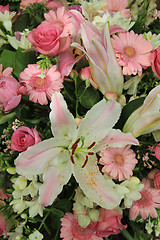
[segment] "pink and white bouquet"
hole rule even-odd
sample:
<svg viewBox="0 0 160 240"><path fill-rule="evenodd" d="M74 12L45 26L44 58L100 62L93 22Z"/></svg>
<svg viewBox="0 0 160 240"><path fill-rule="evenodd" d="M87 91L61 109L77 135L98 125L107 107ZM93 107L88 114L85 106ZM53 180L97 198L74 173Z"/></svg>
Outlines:
<svg viewBox="0 0 160 240"><path fill-rule="evenodd" d="M66 1L40 0L12 0L7 6L7 1L0 1L0 129L1 133L0 174L0 231L1 239L17 240L52 240L113 240L120 239L133 240L160 239L160 12L155 0L89 0Z"/></svg>

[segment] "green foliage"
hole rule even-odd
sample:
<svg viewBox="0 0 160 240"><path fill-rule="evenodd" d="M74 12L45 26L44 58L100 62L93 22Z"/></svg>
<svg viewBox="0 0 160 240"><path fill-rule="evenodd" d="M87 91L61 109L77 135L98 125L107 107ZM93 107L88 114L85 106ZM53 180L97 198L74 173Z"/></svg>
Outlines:
<svg viewBox="0 0 160 240"><path fill-rule="evenodd" d="M36 57L34 52L24 52L20 49L14 52L9 50L4 49L0 57L0 61L3 66L3 68L12 67L13 69L13 74L18 78L19 78L19 74L26 68L28 64L31 64L36 62Z"/></svg>

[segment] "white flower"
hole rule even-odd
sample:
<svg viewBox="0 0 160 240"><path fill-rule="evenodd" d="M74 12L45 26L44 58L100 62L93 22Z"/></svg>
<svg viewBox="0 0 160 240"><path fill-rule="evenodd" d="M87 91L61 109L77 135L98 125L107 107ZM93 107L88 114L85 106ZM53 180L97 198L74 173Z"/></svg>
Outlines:
<svg viewBox="0 0 160 240"><path fill-rule="evenodd" d="M8 42L9 42L11 46L17 50L18 48L19 47L23 49L27 49L31 48L32 44L31 44L26 36L21 36L21 38L19 42L16 38L16 37L8 35L7 34Z"/></svg>
<svg viewBox="0 0 160 240"><path fill-rule="evenodd" d="M37 230L36 231L29 235L29 240L39 240L43 239L43 235Z"/></svg>
<svg viewBox="0 0 160 240"><path fill-rule="evenodd" d="M33 198L35 199L31 201L26 201L26 204L29 208L29 217L33 217L32 218L36 216L38 213L41 217L43 216L43 212L44 208L40 203L39 205L37 198Z"/></svg>
<svg viewBox="0 0 160 240"><path fill-rule="evenodd" d="M132 205L133 201L139 200L141 197L140 191L143 189L144 185L142 184L140 184L140 180L136 177L133 177L133 176L128 180L126 180L121 183L120 186L126 187L129 191L127 193L127 190L125 195L124 193L124 205L126 208L130 208Z"/></svg>
<svg viewBox="0 0 160 240"><path fill-rule="evenodd" d="M137 145L138 141L130 134L126 135L119 130L112 130L112 128L118 120L121 110L120 104L103 99L91 108L81 122L78 129L73 116L69 111L66 103L61 93L55 92L52 97L50 118L51 122L52 130L54 137L43 141L30 147L24 152L20 154L16 161L16 170L18 173L26 176L43 174L43 183L39 189L39 203L45 206L51 205L57 196L62 190L64 185L68 182L72 173L79 184L84 193L90 200L104 208L112 209L120 203L121 197L115 189L105 180L98 167L96 153L106 148L106 144L113 144L116 135L121 138L120 145L125 145L125 143ZM109 139L105 136L110 135ZM111 136L112 142L109 140Z"/></svg>
<svg viewBox="0 0 160 240"><path fill-rule="evenodd" d="M10 12L6 10L4 13L0 12L0 21L4 23L3 24L5 28L7 31L11 31L12 25L12 21L11 21L14 16L15 16L16 12L14 12L8 13Z"/></svg>
<svg viewBox="0 0 160 240"><path fill-rule="evenodd" d="M17 212L19 215L21 213L27 208L26 201L23 200L23 197L17 199L13 199L10 203L10 205L13 205L14 212Z"/></svg>
<svg viewBox="0 0 160 240"><path fill-rule="evenodd" d="M158 237L160 233L160 221L154 226L155 234L157 237Z"/></svg>
<svg viewBox="0 0 160 240"><path fill-rule="evenodd" d="M149 217L149 221L146 223L145 228L148 234L151 234L153 231L153 229L152 229L154 225L153 222L150 221L150 219Z"/></svg>
<svg viewBox="0 0 160 240"><path fill-rule="evenodd" d="M143 34L143 37L152 43L152 44L154 48L154 50L160 46L160 34L156 35L158 34L152 34L152 32L150 31L148 32Z"/></svg>
<svg viewBox="0 0 160 240"><path fill-rule="evenodd" d="M95 16L93 21L92 21L95 26L100 30L103 30L104 27L107 22L109 22L110 27L111 26L115 25L119 26L123 29L127 31L136 23L134 22L132 22L130 17L129 19L122 17L122 16L119 10L117 13L116 13L112 16L107 12L101 16Z"/></svg>
<svg viewBox="0 0 160 240"><path fill-rule="evenodd" d="M102 9L106 6L107 2L104 0L98 1L100 0L93 0L87 1L83 0L79 0L77 1L81 4L82 12L86 19L87 18L88 20L97 15L98 11Z"/></svg>

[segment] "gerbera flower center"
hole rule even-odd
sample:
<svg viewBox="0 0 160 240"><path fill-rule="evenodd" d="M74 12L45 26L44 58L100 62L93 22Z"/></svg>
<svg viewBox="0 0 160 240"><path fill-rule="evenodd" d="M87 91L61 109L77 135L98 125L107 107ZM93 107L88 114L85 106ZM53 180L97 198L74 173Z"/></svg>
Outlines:
<svg viewBox="0 0 160 240"><path fill-rule="evenodd" d="M140 199L136 201L136 205L140 206L139 207L139 208L143 208L151 206L153 203L152 196L150 192L146 190L142 190L144 191L141 191L141 199Z"/></svg>
<svg viewBox="0 0 160 240"><path fill-rule="evenodd" d="M134 57L136 54L136 52L134 48L130 46L126 46L124 49L124 53L129 57Z"/></svg>
<svg viewBox="0 0 160 240"><path fill-rule="evenodd" d="M37 77L36 76L35 83L36 88L37 87L41 87L45 85L46 81L46 79L45 78Z"/></svg>
<svg viewBox="0 0 160 240"><path fill-rule="evenodd" d="M123 165L124 161L123 156L119 154L116 154L114 157L114 159L117 165Z"/></svg>

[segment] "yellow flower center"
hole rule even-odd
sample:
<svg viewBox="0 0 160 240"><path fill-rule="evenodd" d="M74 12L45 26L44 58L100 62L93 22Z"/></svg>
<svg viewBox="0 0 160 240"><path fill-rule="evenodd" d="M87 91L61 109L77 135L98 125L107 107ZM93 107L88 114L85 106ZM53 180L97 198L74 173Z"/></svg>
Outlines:
<svg viewBox="0 0 160 240"><path fill-rule="evenodd" d="M122 165L124 161L123 156L118 154L116 154L115 157L115 161L117 165Z"/></svg>
<svg viewBox="0 0 160 240"><path fill-rule="evenodd" d="M45 78L37 77L36 76L35 85L38 87L43 87L41 86L45 85Z"/></svg>
<svg viewBox="0 0 160 240"><path fill-rule="evenodd" d="M136 54L136 52L134 48L130 46L126 46L124 49L125 54L129 57L134 57Z"/></svg>

